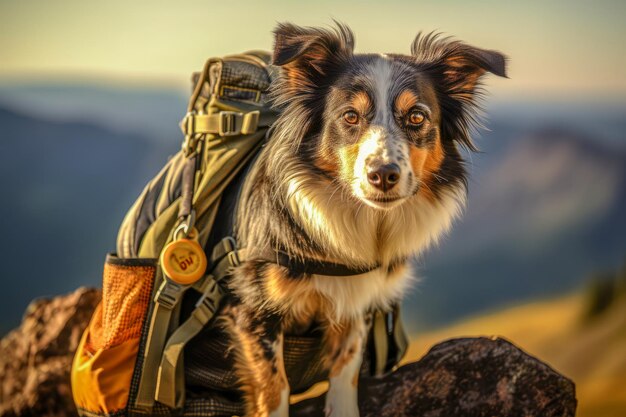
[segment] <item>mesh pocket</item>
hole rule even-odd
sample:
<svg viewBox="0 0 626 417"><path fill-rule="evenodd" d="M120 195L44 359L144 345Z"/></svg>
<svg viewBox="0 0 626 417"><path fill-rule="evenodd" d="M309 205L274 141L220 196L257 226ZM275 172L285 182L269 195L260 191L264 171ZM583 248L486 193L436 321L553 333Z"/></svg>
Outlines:
<svg viewBox="0 0 626 417"><path fill-rule="evenodd" d="M92 320L87 348L92 351L107 349L132 339L140 338L142 325L148 309L156 268L156 259L122 259L109 255L106 260L103 273L103 286L102 301L95 313Z"/></svg>

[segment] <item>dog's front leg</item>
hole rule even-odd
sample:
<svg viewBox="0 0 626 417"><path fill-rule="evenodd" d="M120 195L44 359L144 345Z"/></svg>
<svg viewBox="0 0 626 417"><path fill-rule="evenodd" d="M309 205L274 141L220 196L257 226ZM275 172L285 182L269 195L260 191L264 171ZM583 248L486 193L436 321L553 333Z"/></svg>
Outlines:
<svg viewBox="0 0 626 417"><path fill-rule="evenodd" d="M328 329L326 333L326 359L328 363L330 387L327 394L325 412L327 417L359 417L357 393L358 378L363 354L363 349L366 337L366 325L364 320L356 320L338 327L334 326Z"/></svg>
<svg viewBox="0 0 626 417"><path fill-rule="evenodd" d="M264 314L243 309L234 309L232 313L234 317L233 335L236 342L239 355L236 365L237 371L245 397L246 417L289 417L289 388L283 361L283 338L281 317L270 313Z"/></svg>

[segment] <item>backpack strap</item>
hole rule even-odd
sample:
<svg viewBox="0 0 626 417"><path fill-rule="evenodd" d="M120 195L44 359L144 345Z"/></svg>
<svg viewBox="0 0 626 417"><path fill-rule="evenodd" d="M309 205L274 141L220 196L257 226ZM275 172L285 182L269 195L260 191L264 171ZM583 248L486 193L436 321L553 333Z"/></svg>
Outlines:
<svg viewBox="0 0 626 417"><path fill-rule="evenodd" d="M234 238L226 237L214 248L212 258L213 269L211 274L207 275L201 280L192 285L201 295L189 317L172 333L163 349L163 354L159 365L155 388L155 399L171 408L181 409L184 405L185 393L183 355L185 345L203 329L205 325L211 321L220 306L220 302L224 295L224 291L219 284L224 278L228 276L233 268L240 265L240 259L245 256L243 251L238 251L234 243Z"/></svg>
<svg viewBox="0 0 626 417"><path fill-rule="evenodd" d="M390 311L377 310L373 312L371 334L372 339L371 348L372 359L370 373L374 376L381 376L388 372L393 371L401 360L408 349L409 341L403 326L399 304L395 304Z"/></svg>
<svg viewBox="0 0 626 417"><path fill-rule="evenodd" d="M185 136L197 134L213 134L221 136L233 136L243 134L250 134L255 132L259 126L260 112L257 110L245 113L232 111L224 111L209 115L204 114L200 115L193 112L188 113L181 122L180 126ZM266 121L261 125L267 125Z"/></svg>
<svg viewBox="0 0 626 417"><path fill-rule="evenodd" d="M201 284L196 287L202 294L189 318L178 327L170 337L165 345L158 370L155 392L155 399L171 408L182 408L185 398L184 369L182 363L184 348L188 341L198 334L214 316L220 304L220 300L223 296L223 291L216 280L212 275L208 275L202 280Z"/></svg>
<svg viewBox="0 0 626 417"><path fill-rule="evenodd" d="M146 339L147 343L143 356L142 371L136 398L135 401L135 406L141 409L145 409L149 410L154 406L158 366L159 362L169 330L172 317L175 308L179 303L189 286L178 284L162 276L163 281L154 299L154 305L150 320L149 329ZM162 271L158 268L157 273L157 278L162 275Z"/></svg>

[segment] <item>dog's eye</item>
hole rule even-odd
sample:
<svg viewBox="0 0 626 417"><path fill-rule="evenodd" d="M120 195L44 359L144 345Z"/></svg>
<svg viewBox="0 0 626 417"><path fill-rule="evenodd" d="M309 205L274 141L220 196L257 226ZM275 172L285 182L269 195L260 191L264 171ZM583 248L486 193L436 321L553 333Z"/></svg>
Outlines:
<svg viewBox="0 0 626 417"><path fill-rule="evenodd" d="M414 126L420 125L424 122L425 118L426 118L423 112L419 111L412 111L409 116L408 120L411 125L416 125Z"/></svg>
<svg viewBox="0 0 626 417"><path fill-rule="evenodd" d="M348 112L344 113L343 117L346 122L353 125L358 123L359 119L359 118L358 114L354 111L346 111Z"/></svg>

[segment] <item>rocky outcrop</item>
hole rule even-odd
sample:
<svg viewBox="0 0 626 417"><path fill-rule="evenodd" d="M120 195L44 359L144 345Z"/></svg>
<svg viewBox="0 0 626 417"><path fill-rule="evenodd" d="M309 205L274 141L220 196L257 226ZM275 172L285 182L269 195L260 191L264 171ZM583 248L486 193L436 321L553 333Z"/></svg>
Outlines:
<svg viewBox="0 0 626 417"><path fill-rule="evenodd" d="M574 383L558 373L545 364L503 339L473 338L448 340L433 347L420 361L403 366L385 378L360 381L361 417L398 417L402 416L437 417L492 417L496 416L519 417L574 417L577 404ZM301 405L299 416L321 416L322 399L315 398Z"/></svg>
<svg viewBox="0 0 626 417"><path fill-rule="evenodd" d="M567 417L575 415L576 403L574 384L545 364L502 339L467 338L446 341L435 346L420 361L406 365L384 378L365 380L360 384L361 415L374 417L401 416L441 417L460 416L516 416ZM0 341L0 416L53 416L64 417L77 416L71 397L69 372L74 351L100 297L100 291L82 288L71 294L33 302L28 308L21 326ZM292 416L321 416L323 397L302 402L293 407Z"/></svg>
<svg viewBox="0 0 626 417"><path fill-rule="evenodd" d="M0 341L0 416L54 416L63 417L76 415L70 388L70 370L73 354L77 347L83 331L87 325L94 309L100 299L100 290L81 288L70 294L50 299L35 300L28 307L20 327L11 332Z"/></svg>

